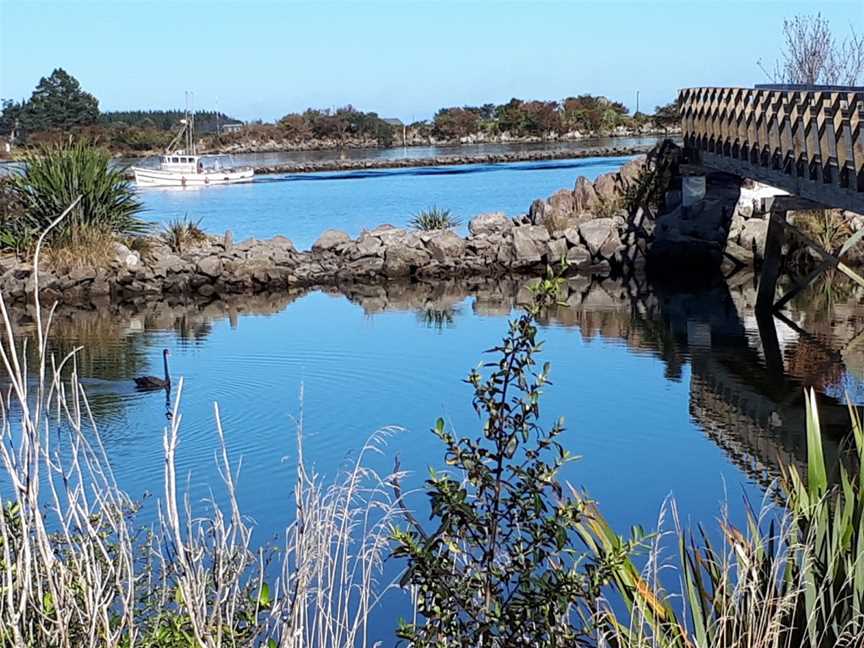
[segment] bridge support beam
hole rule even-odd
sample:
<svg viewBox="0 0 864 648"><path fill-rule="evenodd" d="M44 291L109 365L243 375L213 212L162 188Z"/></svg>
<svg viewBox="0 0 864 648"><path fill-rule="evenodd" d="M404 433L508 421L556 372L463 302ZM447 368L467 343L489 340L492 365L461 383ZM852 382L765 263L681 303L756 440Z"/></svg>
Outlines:
<svg viewBox="0 0 864 648"><path fill-rule="evenodd" d="M776 288L781 269L782 248L787 214L786 210L780 211L772 209L770 215L765 246L764 259L759 280L756 307L757 312L767 313L773 310Z"/></svg>

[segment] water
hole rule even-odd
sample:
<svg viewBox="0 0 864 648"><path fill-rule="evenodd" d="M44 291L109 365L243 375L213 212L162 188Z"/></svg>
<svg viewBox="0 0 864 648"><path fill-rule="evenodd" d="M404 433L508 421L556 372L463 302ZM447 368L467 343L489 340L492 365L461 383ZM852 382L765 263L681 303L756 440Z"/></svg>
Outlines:
<svg viewBox="0 0 864 648"><path fill-rule="evenodd" d="M665 138L661 136L639 136L635 137L593 137L571 141L530 142L520 143L497 143L379 148L360 148L284 151L233 154L231 157L235 165L270 166L292 163L308 163L335 160L382 160L425 159L442 156L455 155L465 156L492 155L533 151L566 151L581 152L604 148L615 148L650 147ZM158 159L154 157L143 160L126 160L123 162L139 164L156 164Z"/></svg>
<svg viewBox="0 0 864 648"><path fill-rule="evenodd" d="M460 434L475 434L478 428L464 376L503 335L516 303L528 296L525 287L513 282L487 282L471 288L459 283L400 285L367 289L349 296L314 291L297 295L265 296L209 305L150 304L140 309L61 312L54 329L59 346L85 345L80 365L119 483L136 497L161 487L161 431L166 422L164 394L136 392L131 379L146 372L161 375L161 349L171 349L171 374L184 379L182 437L177 474L190 476L193 493L202 498L220 482L214 466L214 401L219 403L231 456L244 459L240 503L266 536L291 520L296 424L302 413L307 460L329 476L377 429L391 424L406 428L391 440L376 467L387 470L398 452L405 467L421 477L429 466L442 466L441 446L428 430L440 415ZM547 389L543 407L547 423L561 414L569 424L563 445L584 457L566 476L589 490L619 529L637 523L651 527L665 496L674 495L685 518L711 520L726 496L736 499L742 492L758 500L764 486L779 475L777 456L799 463L803 460L803 385L813 386L824 395L823 414L828 456L837 449L836 433L844 431L846 414L839 402L843 389L864 405L864 307L853 299L826 312L811 302L794 307L787 323L777 319L778 348L765 350L765 331L752 315L753 289L730 290L724 285L696 295L655 290L634 302L617 283L592 284L572 281L566 303L543 322L544 358L553 363L553 386ZM771 361L780 356L780 370Z"/></svg>
<svg viewBox="0 0 864 648"><path fill-rule="evenodd" d="M324 229L342 229L354 236L379 224L406 225L417 211L433 206L449 209L463 221L463 234L468 220L480 213L500 210L511 216L526 213L533 199L547 196L564 187L572 187L580 174L592 179L603 173L617 170L628 158L588 158L577 160L376 170L257 176L252 183L195 189L142 189L139 193L146 209L145 217L155 223L164 223L177 218L201 219L205 230L217 233L230 229L237 241L248 237L265 238L280 234L289 237L299 249L307 249Z"/></svg>

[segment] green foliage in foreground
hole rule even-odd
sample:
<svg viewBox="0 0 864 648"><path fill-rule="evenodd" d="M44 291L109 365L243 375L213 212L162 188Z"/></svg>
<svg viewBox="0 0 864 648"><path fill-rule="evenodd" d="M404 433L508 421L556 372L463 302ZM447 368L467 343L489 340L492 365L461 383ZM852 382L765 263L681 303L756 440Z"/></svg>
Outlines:
<svg viewBox="0 0 864 648"><path fill-rule="evenodd" d="M123 170L111 166L109 154L82 142L48 146L28 154L21 169L11 174L6 189L10 200L17 207L0 225L0 243L5 244L14 243L16 247L26 247L55 219L80 196L80 202L51 234L51 242L62 244L74 244L85 231L122 236L128 236L147 232L147 224L138 217L142 207L131 184L124 176Z"/></svg>
<svg viewBox="0 0 864 648"><path fill-rule="evenodd" d="M747 528L741 532L724 519L721 529L725 541L720 548L703 529L699 538L678 531L680 592L666 592L656 583L647 583L632 562L622 563L614 579L615 588L629 606L631 619L623 622L610 613L606 620L611 645L666 648L713 647L729 646L801 648L860 646L864 640L864 433L858 413L850 406L854 445L850 458L851 469L840 464L835 482L829 482L831 468L825 464L815 392L807 392L807 479L793 466L785 469L779 491L786 503L784 518L769 510L767 527L762 517L749 510ZM594 516L590 531L583 538L600 558L617 549L620 540L600 516ZM669 603L670 594L683 598L685 610L678 613Z"/></svg>
<svg viewBox="0 0 864 648"><path fill-rule="evenodd" d="M452 215L450 210L434 206L423 210L414 215L410 221L410 225L414 228L421 231L430 231L450 229L457 227L461 224L461 220Z"/></svg>
<svg viewBox="0 0 864 648"><path fill-rule="evenodd" d="M491 371L484 379L479 369L471 372L467 381L474 389L473 406L483 422L480 436L456 438L440 418L433 431L445 446L445 462L457 472L432 473L426 484L436 528L428 534L418 525L394 532L395 554L409 562L401 584L415 588L421 623L401 625L397 635L414 646L570 646L591 636L593 611L604 584L633 547L623 542L617 555L610 553L594 558L577 550L579 526L584 523L585 499L565 492L557 477L561 467L573 459L557 441L564 428L560 420L547 431L538 424L541 391L548 382L548 364L537 372L535 356L542 348L537 336L536 317L544 306L554 303L559 280L551 278L537 284L535 304L511 324L502 344L492 349L496 360L483 366Z"/></svg>

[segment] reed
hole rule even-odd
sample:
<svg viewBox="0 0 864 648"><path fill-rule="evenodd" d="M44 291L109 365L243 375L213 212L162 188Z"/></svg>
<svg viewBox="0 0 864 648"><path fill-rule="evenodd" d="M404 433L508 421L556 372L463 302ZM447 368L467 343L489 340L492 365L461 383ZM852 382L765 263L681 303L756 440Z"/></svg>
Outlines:
<svg viewBox="0 0 864 648"><path fill-rule="evenodd" d="M675 561L662 561L659 539L652 546L648 570L639 570L631 560L621 566L613 581L614 595L622 597L630 613L624 620L610 610L603 611L601 643L609 646L702 647L794 648L830 646L860 646L864 638L864 437L860 416L850 404L850 417L853 440L848 466L836 466L837 480L828 482L833 469L825 464L815 393L811 389L807 394L807 425L808 467L806 477L798 474L796 467L786 468L778 490L786 505L780 509L768 500L757 511L747 509L745 528L735 528L724 510L719 526L719 543L702 527L694 534L683 529L672 504L674 529L658 535L674 538L678 553ZM620 541L596 509L581 533L585 543L601 556L615 549ZM676 569L680 586L670 591L662 586L656 566L662 562L664 570Z"/></svg>
<svg viewBox="0 0 864 648"><path fill-rule="evenodd" d="M253 523L241 513L237 500L239 462L229 457L218 407L214 404L217 456L225 497L195 506L177 481L176 460L182 432L182 380L176 392L170 424L164 429L164 481L155 522L149 530L135 526L139 507L116 483L85 393L78 379L77 348L58 358L51 355L49 341L54 308L43 311L37 298L39 257L47 236L74 208L77 200L39 237L34 257L35 340L19 335L0 293L0 356L8 385L0 409L0 458L5 482L0 503L0 645L65 647L192 646L368 646L367 619L390 584L379 582L393 517L402 513L402 506L387 487L389 476L381 477L364 464L369 455L379 451L394 430L383 430L372 436L354 462L331 483L305 466L302 450L302 423L297 427L298 476L294 489L299 515L285 530L285 543L275 565L270 549L251 545Z"/></svg>

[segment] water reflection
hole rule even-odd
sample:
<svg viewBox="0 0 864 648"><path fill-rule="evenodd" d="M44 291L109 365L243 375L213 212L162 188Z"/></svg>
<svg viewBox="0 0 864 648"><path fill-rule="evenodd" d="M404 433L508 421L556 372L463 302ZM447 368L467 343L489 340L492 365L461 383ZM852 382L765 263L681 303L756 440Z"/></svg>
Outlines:
<svg viewBox="0 0 864 648"><path fill-rule="evenodd" d="M577 330L582 341L621 344L631 355L652 357L661 363L664 380L686 387L689 419L753 482L764 486L779 476L780 463L802 465L806 457L803 388L812 386L819 392L826 456L836 460L849 426L844 394L864 404L864 293L846 284L818 285L795 298L780 317L756 318L753 277L739 276L732 282L720 281L691 290L660 284L636 284L576 277L568 279L561 304L544 312L541 323L551 329ZM412 359L384 358L380 350L363 357L358 350L314 348L293 333L309 357L301 362L271 349L276 339L255 333L258 316L285 318L286 336L296 300L310 298L309 292L299 291L241 297L224 301L145 302L121 305L101 304L89 309L62 309L55 315L53 349L62 354L80 346L77 370L86 383L94 416L116 446L141 425L123 413L141 398L162 399L165 394L136 394L131 378L162 367L156 361L163 347L175 346L201 361L216 354L228 364L220 375L203 368L198 382L224 396L251 403L272 384L270 375L280 367L273 381L316 379L336 390L340 380L327 367L332 361L357 394L338 392L349 399L392 399L391 387L374 386L378 373L405 372L380 379L406 385L421 380L423 366L411 366ZM480 280L352 286L322 292L339 300L346 299L362 311L368 321L402 312L413 314L417 333L398 328L402 336L444 335L484 319L502 319L531 299L531 280ZM606 398L628 404L628 394L615 393L615 370L604 368L602 347L598 352L597 380L610 382ZM273 422L264 405L259 419L244 418L243 424L256 433ZM464 358L464 368L470 367L498 333L472 345L475 355ZM428 398L430 389L424 382L406 388L408 398ZM321 328L342 326L319 315L302 325ZM266 443L250 436L242 447L266 454ZM24 331L32 326L32 312L14 313ZM573 377L559 374L556 387L567 389ZM413 363L435 365L428 355L419 355ZM241 321L248 332L240 348ZM336 441L327 437L328 453ZM378 424L370 419L367 430Z"/></svg>

